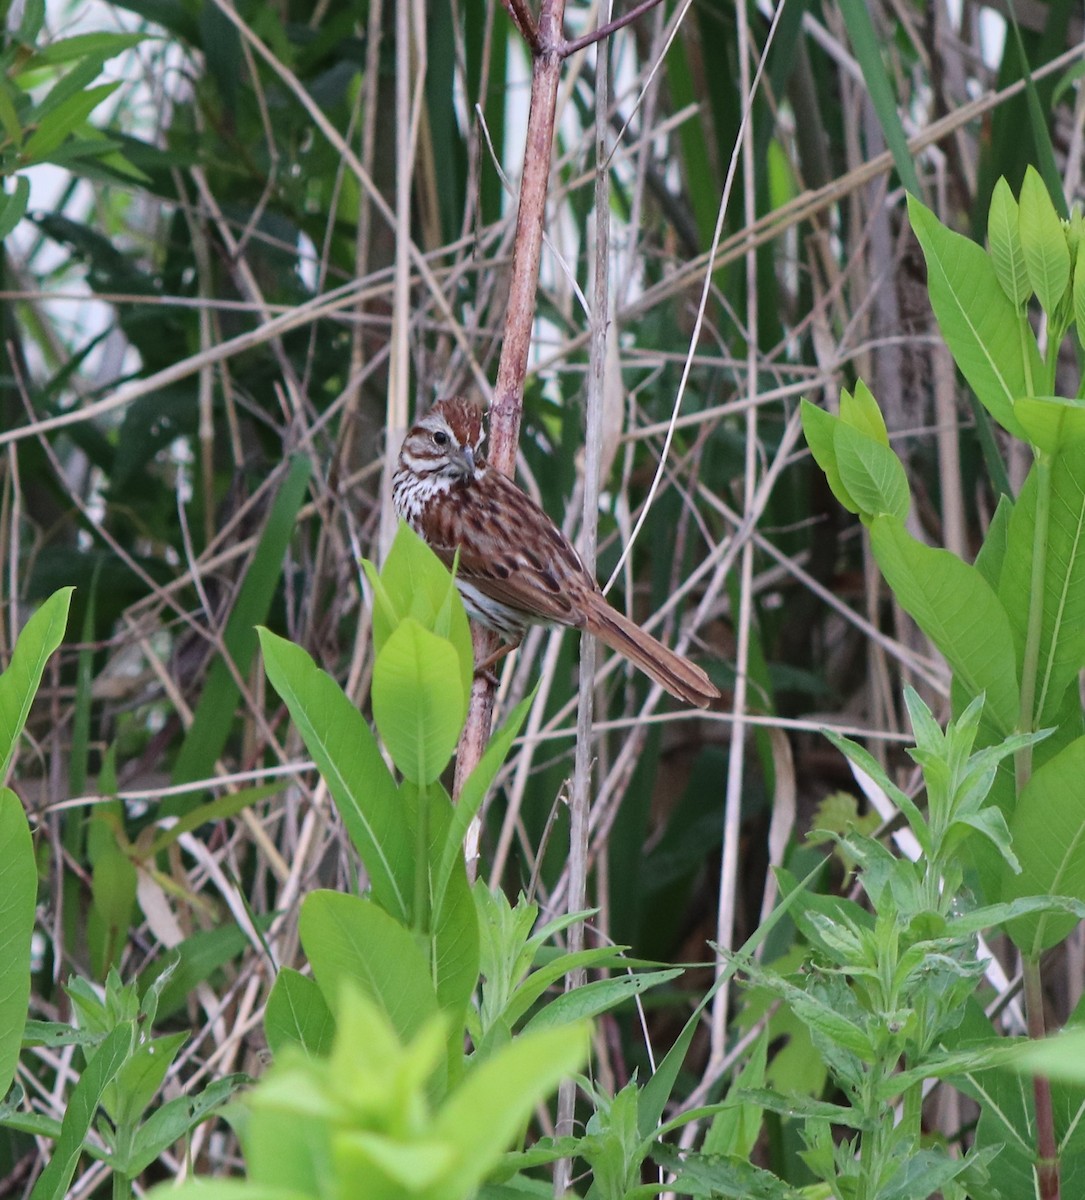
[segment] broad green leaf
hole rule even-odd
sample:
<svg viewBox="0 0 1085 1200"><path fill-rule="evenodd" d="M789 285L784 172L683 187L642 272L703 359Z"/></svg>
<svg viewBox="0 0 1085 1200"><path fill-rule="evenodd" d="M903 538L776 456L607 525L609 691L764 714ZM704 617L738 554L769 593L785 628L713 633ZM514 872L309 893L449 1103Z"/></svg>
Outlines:
<svg viewBox="0 0 1085 1200"><path fill-rule="evenodd" d="M1073 309L1077 334L1080 343L1085 347L1085 237L1078 242L1075 268L1073 279Z"/></svg>
<svg viewBox="0 0 1085 1200"><path fill-rule="evenodd" d="M1007 901L1030 896L1053 896L1085 901L1085 788L1081 787L1085 772L1085 737L1079 737L1052 759L1037 769L1021 792L1011 822L1014 849L1023 868L1018 875L1007 869L1003 875L1002 898ZM1075 914L1038 913L1019 918L1008 925L1008 932L1024 954L1034 957L1064 939L1081 919Z"/></svg>
<svg viewBox="0 0 1085 1200"><path fill-rule="evenodd" d="M833 494L845 509L856 514L861 510L850 494L842 479L836 453L835 433L840 424L840 418L824 411L804 398L801 402L801 416L804 433L814 459L824 474Z"/></svg>
<svg viewBox="0 0 1085 1200"><path fill-rule="evenodd" d="M41 680L46 662L63 639L73 587L56 591L28 620L17 641L8 667L0 677L0 781L6 778L13 754Z"/></svg>
<svg viewBox="0 0 1085 1200"><path fill-rule="evenodd" d="M427 962L411 932L368 899L324 890L309 893L302 905L299 923L301 941L313 969L313 973L333 1014L336 1010L345 981L356 983L382 1010L400 1037L409 1040L439 1009Z"/></svg>
<svg viewBox="0 0 1085 1200"><path fill-rule="evenodd" d="M191 1177L179 1186L173 1182L159 1184L148 1192L147 1196L156 1200L312 1200L311 1193L287 1188L255 1183L248 1180L237 1179L221 1180Z"/></svg>
<svg viewBox="0 0 1085 1200"><path fill-rule="evenodd" d="M1000 177L993 190L988 219L988 238L990 253L998 281L1003 291L1015 308L1023 307L1032 292L1028 277L1020 234L1018 205L1005 178Z"/></svg>
<svg viewBox="0 0 1085 1200"><path fill-rule="evenodd" d="M3 861L0 870L0 1101L6 1095L16 1072L27 1013L30 988L31 941L34 923L37 886L37 874L30 831L20 800L8 787L0 789L0 844Z"/></svg>
<svg viewBox="0 0 1085 1200"><path fill-rule="evenodd" d="M405 921L410 917L414 849L402 818L398 789L387 769L369 725L331 677L318 669L305 651L261 628L259 635L268 678L285 702L309 752L327 784L352 841L366 867L374 896L390 914Z"/></svg>
<svg viewBox="0 0 1085 1200"><path fill-rule="evenodd" d="M331 1012L320 988L314 980L289 967L284 967L279 972L269 995L264 1015L264 1028L269 1047L273 1054L278 1054L287 1044L299 1044L313 1057L325 1057L331 1048L335 1025Z"/></svg>
<svg viewBox="0 0 1085 1200"><path fill-rule="evenodd" d="M941 330L952 356L981 403L1003 428L1018 437L1024 436L1013 409L1016 399L1034 393L1043 368L1033 338L1025 329L1024 319L1001 289L990 258L979 245L945 228L919 201L909 195L908 206L912 227L923 249L927 266L929 297Z"/></svg>
<svg viewBox="0 0 1085 1200"><path fill-rule="evenodd" d="M468 700L473 679L473 652L469 623L452 575L431 549L401 519L394 542L379 577L372 563L362 562L379 602L374 613L374 644L378 656L396 625L406 617L413 617L427 630L451 641L459 659L462 686Z"/></svg>
<svg viewBox="0 0 1085 1200"><path fill-rule="evenodd" d="M133 1027L125 1021L106 1036L69 1093L59 1135L47 1164L32 1190L30 1200L64 1200L104 1091L129 1055L133 1037Z"/></svg>
<svg viewBox="0 0 1085 1200"><path fill-rule="evenodd" d="M373 670L372 697L374 717L388 751L405 778L422 786L435 781L446 767L458 741L466 714L467 697L461 687L458 654L449 641L430 632L415 619L407 616L397 626L378 655Z"/></svg>
<svg viewBox="0 0 1085 1200"><path fill-rule="evenodd" d="M549 1003L526 1024L525 1031L538 1031L599 1015L618 1006L634 996L678 977L684 973L682 967L663 970L641 972L593 982L561 995Z"/></svg>
<svg viewBox="0 0 1085 1200"><path fill-rule="evenodd" d="M1040 539L1045 549L1042 588L1042 619L1033 714L1029 714L1033 728L1052 724L1066 689L1085 664L1085 441L1078 439L1068 443L1049 465L1037 461L1022 489L1009 524L1007 551L998 595L1008 615L1018 655L1021 662L1032 600L1034 549ZM1048 488L1048 515L1041 530L1037 530L1037 510L1043 488Z"/></svg>
<svg viewBox="0 0 1085 1200"><path fill-rule="evenodd" d="M1047 315L1052 316L1067 290L1071 269L1070 254L1063 228L1042 178L1031 164L1026 170L1020 193L1019 210L1020 237L1029 281Z"/></svg>
<svg viewBox="0 0 1085 1200"><path fill-rule="evenodd" d="M300 454L292 456L228 619L223 636L224 647L241 679L248 671L257 648L256 627L266 620L282 576L284 557L290 541L295 534L298 512L306 495L311 469L309 457ZM215 763L228 742L240 694L237 679L225 661L218 657L212 664L190 727L175 760L171 777L174 784L182 784L212 776ZM199 797L188 795L165 801L162 810L165 815L182 816L197 805Z"/></svg>
<svg viewBox="0 0 1085 1200"><path fill-rule="evenodd" d="M1018 681L1009 616L993 589L977 570L947 551L924 546L909 535L899 521L880 516L871 522L871 542L878 564L897 599L939 649L971 698L986 693L986 710L1004 735L1016 726L1019 703Z"/></svg>
<svg viewBox="0 0 1085 1200"><path fill-rule="evenodd" d="M841 421L834 430L834 444L840 476L848 493L854 500L863 518L882 515L893 517L903 521L907 515L910 503L907 480L902 463L893 451L879 441Z"/></svg>
<svg viewBox="0 0 1085 1200"><path fill-rule="evenodd" d="M458 1162L438 1195L449 1197L469 1196L520 1133L533 1108L584 1062L588 1051L588 1029L583 1023L521 1036L470 1070L436 1115L433 1126L434 1136L456 1147Z"/></svg>
<svg viewBox="0 0 1085 1200"><path fill-rule="evenodd" d="M1081 1087L1085 1086L1085 1029L1079 1027L1067 1028L1042 1040L1033 1040L1019 1045L1014 1065L1022 1074L1041 1075L1052 1080L1058 1080Z"/></svg>
<svg viewBox="0 0 1085 1200"><path fill-rule="evenodd" d="M1023 397L1015 404L1015 411L1030 443L1041 451L1053 457L1065 443L1085 435L1085 400L1052 396L1048 397Z"/></svg>

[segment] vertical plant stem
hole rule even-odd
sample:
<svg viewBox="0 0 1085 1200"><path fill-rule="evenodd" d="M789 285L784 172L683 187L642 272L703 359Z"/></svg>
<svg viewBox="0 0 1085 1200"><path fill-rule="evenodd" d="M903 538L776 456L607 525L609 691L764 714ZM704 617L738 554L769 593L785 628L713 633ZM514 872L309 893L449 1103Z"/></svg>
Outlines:
<svg viewBox="0 0 1085 1200"><path fill-rule="evenodd" d="M1050 1082L1045 1076L1034 1075L1033 1082L1037 1138L1037 1194L1041 1200L1060 1200L1060 1183ZM1023 976L1028 1030L1031 1038L1038 1041L1045 1036L1045 1023L1039 959L1026 955L1023 959Z"/></svg>
<svg viewBox="0 0 1085 1200"><path fill-rule="evenodd" d="M532 67L532 84L504 335L490 415L489 464L511 477L514 469L537 288L561 62L560 52L565 0L544 0L539 15L537 42ZM489 677L478 676L474 681L466 724L457 755L454 790L457 795L481 757L491 729L495 686ZM496 635L475 631L476 662L485 659L495 650Z"/></svg>
<svg viewBox="0 0 1085 1200"><path fill-rule="evenodd" d="M608 99L607 75L608 59L605 43L599 43L596 50L595 93L596 173L594 199L594 254L585 451L581 555L589 573L595 575L607 337L609 318L609 179L606 142ZM570 797L570 844L567 910L582 911L586 906L589 827L588 817L592 793L593 744L592 740L596 639L586 634L581 636L577 731L574 771ZM556 1133L560 1136L572 1133L576 1091L575 1079L563 1079L559 1089ZM554 1195L562 1196L567 1188L572 1163L563 1159L555 1166ZM578 920L568 930L567 947L573 954L584 947L584 923ZM566 977L566 992L584 984L585 970L577 969Z"/></svg>

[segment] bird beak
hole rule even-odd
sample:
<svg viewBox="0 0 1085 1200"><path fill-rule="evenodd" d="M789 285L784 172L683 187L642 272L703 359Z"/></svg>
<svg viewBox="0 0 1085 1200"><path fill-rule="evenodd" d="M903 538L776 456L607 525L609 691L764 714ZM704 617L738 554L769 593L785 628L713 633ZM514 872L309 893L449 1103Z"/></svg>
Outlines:
<svg viewBox="0 0 1085 1200"><path fill-rule="evenodd" d="M475 460L474 451L469 445L460 449L456 454L454 460L457 469L457 473L464 478L470 478L474 475L475 469Z"/></svg>

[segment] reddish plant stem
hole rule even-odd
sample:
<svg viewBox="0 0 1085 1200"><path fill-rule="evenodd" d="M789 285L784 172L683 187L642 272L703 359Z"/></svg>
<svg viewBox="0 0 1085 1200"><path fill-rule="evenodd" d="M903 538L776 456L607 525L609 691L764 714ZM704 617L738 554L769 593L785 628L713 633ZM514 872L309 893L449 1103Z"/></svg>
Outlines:
<svg viewBox="0 0 1085 1200"><path fill-rule="evenodd" d="M1060 1200L1060 1182L1050 1081L1045 1076L1035 1075L1033 1079L1034 1100L1036 1117L1037 1183L1039 1200ZM1023 957L1023 976L1029 1037L1036 1041L1042 1040L1046 1034L1043 1003L1042 985L1038 958Z"/></svg>
<svg viewBox="0 0 1085 1200"><path fill-rule="evenodd" d="M658 5L661 0L643 0L626 13L591 32L574 39L569 39L563 43L561 53L566 57L592 44L609 36L620 29L634 22L642 15Z"/></svg>
<svg viewBox="0 0 1085 1200"><path fill-rule="evenodd" d="M491 409L488 460L491 466L511 477L514 470L537 287L561 64L562 32L565 0L543 0L536 28L522 0L509 0L509 10L533 51L532 85L504 336ZM493 679L479 675L474 682L467 720L458 750L454 790L456 796L480 759L490 734L494 700ZM476 629L474 639L476 661L485 661L496 647L496 635Z"/></svg>

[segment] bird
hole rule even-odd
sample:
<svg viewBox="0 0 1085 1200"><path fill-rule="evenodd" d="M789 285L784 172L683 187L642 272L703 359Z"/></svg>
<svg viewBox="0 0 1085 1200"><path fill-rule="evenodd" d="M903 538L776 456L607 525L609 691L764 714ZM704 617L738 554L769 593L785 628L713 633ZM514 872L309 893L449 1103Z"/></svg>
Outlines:
<svg viewBox="0 0 1085 1200"><path fill-rule="evenodd" d="M531 624L571 627L589 633L626 658L677 699L704 709L720 699L720 692L701 668L673 651L610 605L570 541L553 521L512 479L488 465L482 449L484 433L481 407L468 398L459 396L438 400L408 432L402 445L391 485L395 511L450 570L455 564L455 582L467 612L476 622L498 633L513 650Z"/></svg>

